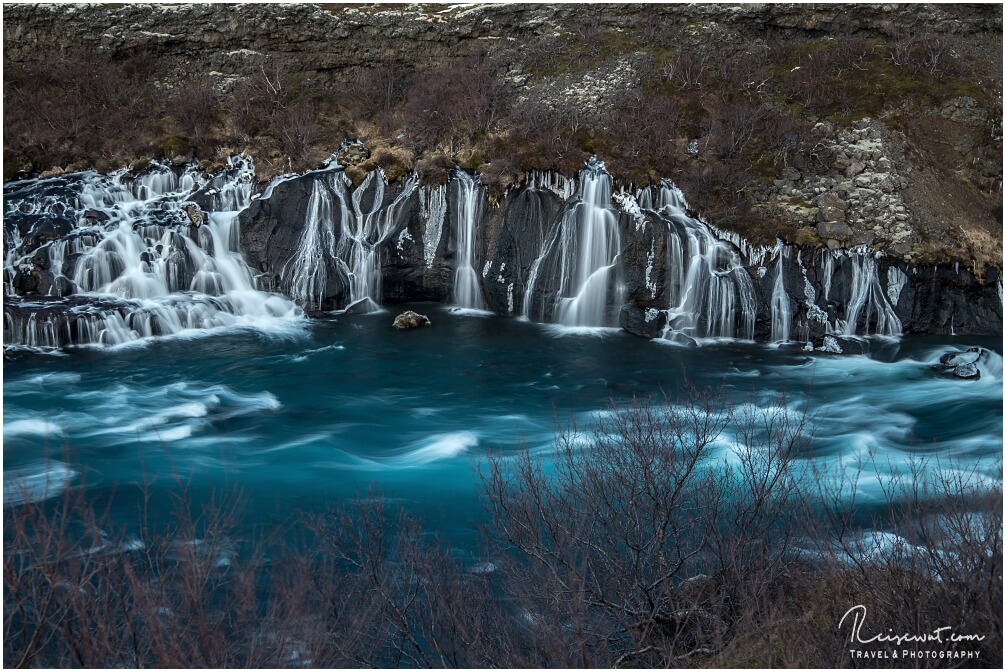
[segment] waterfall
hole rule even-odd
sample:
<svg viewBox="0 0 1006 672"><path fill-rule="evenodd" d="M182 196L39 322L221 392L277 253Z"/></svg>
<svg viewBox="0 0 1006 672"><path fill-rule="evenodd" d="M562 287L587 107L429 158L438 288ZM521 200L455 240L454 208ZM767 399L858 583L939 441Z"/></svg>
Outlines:
<svg viewBox="0 0 1006 672"><path fill-rule="evenodd" d="M337 253L349 269L350 285L350 305L359 304L370 310L378 309L381 302L381 279L380 248L397 231L399 216L418 182L418 177L414 175L407 179L399 193L390 204L384 205L384 196L387 183L382 169L378 169L368 174L361 186L354 190L352 196L353 216L348 219L349 225L338 242ZM369 206L364 206L364 199L369 196Z"/></svg>
<svg viewBox="0 0 1006 672"><path fill-rule="evenodd" d="M845 335L856 335L859 323L864 325L863 332L868 335L898 336L902 331L902 325L893 308L890 299L899 294L907 277L902 280L897 273L888 275L889 282L888 293L882 289L875 256L863 250L856 250L842 256L851 263L851 278L849 295L845 303L845 319L836 321L835 331Z"/></svg>
<svg viewBox="0 0 1006 672"><path fill-rule="evenodd" d="M457 197L455 210L456 218L455 233L457 244L457 265L454 278L453 301L461 307L483 310L485 307L475 265L475 248L477 227L482 221L484 192L478 180L460 170L454 172L454 181L457 186Z"/></svg>
<svg viewBox="0 0 1006 672"><path fill-rule="evenodd" d="M688 215L687 206L679 189L665 180L654 197L650 189L641 190L636 197L641 208L652 209L667 226L667 251L665 284L668 295L667 321L663 334L665 339L674 334L683 334L691 338L717 337L753 339L757 309L753 283L735 246L718 238L704 223Z"/></svg>
<svg viewBox="0 0 1006 672"><path fill-rule="evenodd" d="M424 258L427 268L431 268L434 264L440 244L447 207L447 195L446 184L437 186L421 188L420 205L422 218L425 223L424 240Z"/></svg>
<svg viewBox="0 0 1006 672"><path fill-rule="evenodd" d="M781 241L777 244L776 251L777 262L776 273L771 300L771 341L776 342L789 342L791 330L792 309L790 297L785 288L784 277L784 264L785 246Z"/></svg>
<svg viewBox="0 0 1006 672"><path fill-rule="evenodd" d="M222 174L210 179L191 168L181 173L156 163L148 173L135 177L123 171L104 177L92 171L50 180L29 180L8 185L4 217L5 239L10 245L5 261L8 297L5 306L5 345L54 348L87 344L115 345L161 335L238 326L273 329L300 318L296 306L282 297L257 291L250 271L238 251L238 211L250 203L253 167L250 161L237 156ZM204 212L193 200L198 198L210 209ZM30 289L18 294L19 285Z"/></svg>
<svg viewBox="0 0 1006 672"><path fill-rule="evenodd" d="M385 193L388 185L381 169L369 173L361 185L350 192L350 181L340 169L326 169L312 172L312 188L298 249L283 268L281 279L284 290L301 304L311 309L322 309L337 288L332 286L344 276L348 281L348 303L340 308L352 307L361 313L379 310L382 297L381 282L381 250L400 228L400 220L418 181L416 176L409 177L391 203L385 204Z"/></svg>
<svg viewBox="0 0 1006 672"><path fill-rule="evenodd" d="M526 186L529 189L550 191L557 196L560 200L565 201L571 197L576 189L576 181L555 172L548 172L535 170L529 172L527 179Z"/></svg>
<svg viewBox="0 0 1006 672"><path fill-rule="evenodd" d="M578 201L569 205L547 234L540 253L531 268L524 300L524 315L531 319L535 291L546 294L535 317L542 319L553 311L553 321L568 326L612 326L615 322L610 306L621 306L623 290L616 285L616 264L620 246L617 217L611 205L612 195L611 179L601 162L592 159L580 174Z"/></svg>
<svg viewBox="0 0 1006 672"><path fill-rule="evenodd" d="M304 229L296 252L280 273L281 283L286 293L303 306L312 310L320 309L327 295L330 268L341 263L335 253L335 246L341 232L347 228L349 210L346 206L344 178L341 173L328 173L317 177L312 183Z"/></svg>
<svg viewBox="0 0 1006 672"><path fill-rule="evenodd" d="M336 254L336 244L342 232L349 227L350 212L346 204L346 187L343 173L321 173L313 180L302 235L295 253L281 270L281 285L286 293L308 309L320 309L327 295L331 268L339 266L342 262Z"/></svg>

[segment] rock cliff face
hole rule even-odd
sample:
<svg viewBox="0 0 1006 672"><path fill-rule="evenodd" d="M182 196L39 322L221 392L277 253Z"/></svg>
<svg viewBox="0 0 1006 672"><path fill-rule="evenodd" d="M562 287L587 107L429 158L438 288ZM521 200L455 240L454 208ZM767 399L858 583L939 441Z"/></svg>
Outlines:
<svg viewBox="0 0 1006 672"><path fill-rule="evenodd" d="M478 275L478 293L487 309L504 316L526 316L536 321L562 322L571 302L582 301L592 291L590 278L579 285L569 281L589 259L588 247L598 242L582 230L607 218L619 237L598 316L568 323L586 326L620 326L633 333L688 343L704 337L734 337L821 343L824 336L915 333L981 335L1002 334L1001 282L996 272L977 279L971 270L951 265L910 265L862 246L849 250L778 245L773 248L756 247L734 234L717 232L691 216L681 194L671 185L634 191L618 185L611 201L589 203L589 183L542 173L508 194L496 206L483 201L476 221L473 263ZM415 187L409 194L401 216L374 247L380 292L370 297L382 303L431 300L455 302L463 196L458 176L445 187ZM310 234L316 223L305 209L314 181L346 179L338 171L284 180L242 214L242 244L262 286L275 288L304 300L280 269L296 264L298 255L316 258L343 248L341 237L356 226L353 212L333 212L328 216L342 226L328 242ZM362 270L350 256L330 255L325 271L331 275L319 308L344 308L351 303L348 278ZM566 238L561 233L570 221L580 226L579 234ZM600 278L604 261L588 275ZM384 208L395 208L396 199L388 196ZM401 184L387 193L404 193Z"/></svg>
<svg viewBox="0 0 1006 672"><path fill-rule="evenodd" d="M431 187L459 163L495 188L464 255L472 255L486 307L502 314L555 313L574 261L544 248L566 235L560 225L576 183L533 168L561 163L573 170L595 152L625 188L669 176L685 188L698 209L728 236L771 247L777 237L791 245L766 264L743 255L757 293L758 334L769 335L772 311L781 319L776 277L794 297L792 318L813 334L815 320L799 313L805 275L832 325L842 316L830 312L813 277L846 249L883 253L877 273L896 263L908 279L899 300L918 303L911 309L896 306L905 330L956 331L960 306L933 297L933 278L981 304L1002 268L1001 6L989 5L584 5L358 6L301 4L105 5L14 4L5 8L4 55L9 64L26 67L51 54L76 55L125 67L152 60L162 65L154 87L189 111L176 117L198 120L198 82L208 78L219 91L236 91L242 82L297 88L322 124L354 129L369 146L353 168L352 184L371 179L353 210L353 184L320 186L312 174L280 182L242 214L242 246L263 287L279 289L320 310L344 305L379 281L382 300L451 299L459 264L457 183ZM490 67L514 106L506 117L488 116L472 137L437 136L409 145L430 103L393 96L394 85L426 74L475 52L492 52ZM665 260L682 253L670 239L699 235L647 213L641 225L619 210L617 225L625 277L605 280L627 287L626 310L609 305L612 320L621 313L635 331L652 335L674 328L673 302L685 300L665 288ZM309 157L312 128L273 90L272 131L253 128L226 141L256 156L260 183L292 165L291 147ZM319 267L297 255L313 208L337 206L352 212L353 232L344 221L314 233L344 241ZM340 121L352 112L323 103L359 98L361 82L374 84L378 65L386 70L385 128ZM549 146L562 160L525 152L532 140L517 132L524 123L565 139ZM21 166L30 141L5 133L5 163ZM179 164L190 158L194 133L160 142ZM14 280L25 291L53 284L42 268ZM365 177L378 166L394 173L395 187L376 191L379 180ZM345 255L360 255L372 278L354 274ZM372 220L373 212L394 204L389 221ZM397 178L415 170L424 178L421 186ZM676 126L644 125L644 121L673 117ZM307 273L309 285L293 286L295 272ZM689 254L714 254L707 240ZM627 113L634 114L627 130L614 128ZM829 99L827 88L853 82ZM666 170L651 160L669 156ZM404 122L396 105L412 111Z"/></svg>
<svg viewBox="0 0 1006 672"><path fill-rule="evenodd" d="M647 25L694 25L698 31L719 27L749 35L770 30L811 31L820 34L845 34L860 31L887 34L922 24L937 32L958 35L1002 31L1002 11L992 5L911 5L895 13L886 5L844 5L812 6L788 4L706 5L522 5L420 6L277 4L238 5L108 3L87 5L16 4L6 8L4 25L5 57L17 61L29 60L39 49L98 48L113 56L142 47L152 50L158 57L172 57L191 67L225 72L228 65L252 51L288 55L305 69L323 76L343 68L364 65L390 54L403 62L421 65L464 52L470 41L519 40L561 32L567 25L585 23L604 28L640 30Z"/></svg>
<svg viewBox="0 0 1006 672"><path fill-rule="evenodd" d="M958 265L910 265L862 246L850 250L776 243L772 248L755 245L735 233L715 229L694 215L680 190L670 181L641 189L617 181L594 159L573 177L537 172L495 202L472 175L454 169L446 185L420 185L414 175L389 184L377 170L356 187L338 164L301 175L278 178L255 196L251 162L235 158L225 172L210 180L195 167L152 166L142 174L101 175L91 172L12 183L5 196L5 337L10 344L47 347L92 343L114 344L196 328L224 327L245 321L261 324L318 311L362 312L406 301L438 301L506 316L576 327L621 327L634 334L688 345L709 338L754 339L830 349L859 347L848 337L910 333L991 335L1002 333L1002 283L994 270L982 279Z"/></svg>

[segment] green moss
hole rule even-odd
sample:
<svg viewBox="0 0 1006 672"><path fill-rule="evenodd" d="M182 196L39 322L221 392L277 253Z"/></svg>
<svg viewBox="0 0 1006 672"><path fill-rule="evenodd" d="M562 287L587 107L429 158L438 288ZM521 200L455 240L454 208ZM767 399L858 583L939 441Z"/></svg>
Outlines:
<svg viewBox="0 0 1006 672"><path fill-rule="evenodd" d="M28 174L33 168L32 162L24 153L7 149L4 149L3 156L3 179L5 182Z"/></svg>
<svg viewBox="0 0 1006 672"><path fill-rule="evenodd" d="M812 247L818 250L826 245L813 228L805 227L796 228L794 227L788 227L780 230L780 237L789 242L797 245L801 247Z"/></svg>
<svg viewBox="0 0 1006 672"><path fill-rule="evenodd" d="M484 150L480 149L474 149L469 152L462 152L457 158L457 163L459 167L468 172L474 173L479 171L481 167L488 162L488 157Z"/></svg>
<svg viewBox="0 0 1006 672"><path fill-rule="evenodd" d="M173 158L181 156L188 156L191 152L190 146L187 140L179 136L171 135L166 138L162 145L162 151L165 158Z"/></svg>

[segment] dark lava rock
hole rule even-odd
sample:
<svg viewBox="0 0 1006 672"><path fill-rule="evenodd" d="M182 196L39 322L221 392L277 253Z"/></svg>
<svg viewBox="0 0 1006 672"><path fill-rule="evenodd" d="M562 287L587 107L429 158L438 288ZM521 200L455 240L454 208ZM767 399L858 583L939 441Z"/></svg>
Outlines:
<svg viewBox="0 0 1006 672"><path fill-rule="evenodd" d="M965 365L971 365L977 362L981 354L980 349L970 349L968 352L960 353L948 352L941 356L940 363L947 367L956 368Z"/></svg>
<svg viewBox="0 0 1006 672"><path fill-rule="evenodd" d="M948 352L940 357L940 365L934 367L944 375L967 380L979 380L982 375L978 366L979 361L988 358L988 353L983 348L973 347L965 352Z"/></svg>
<svg viewBox="0 0 1006 672"><path fill-rule="evenodd" d="M667 321L667 315L664 311L653 309L645 309L629 304L624 304L621 309L619 316L619 326L630 333L649 338L657 338L662 334Z"/></svg>
<svg viewBox="0 0 1006 672"><path fill-rule="evenodd" d="M35 269L29 271L18 269L13 277L13 287L18 294L31 294L37 292L40 281L40 272Z"/></svg>
<svg viewBox="0 0 1006 672"><path fill-rule="evenodd" d="M953 375L961 379L974 380L978 380L981 376L980 371L975 363L965 363L967 364L962 364L956 367L952 370Z"/></svg>
<svg viewBox="0 0 1006 672"><path fill-rule="evenodd" d="M109 221L110 219L109 215L101 211L93 209L89 209L84 212L83 217L91 224L103 223Z"/></svg>
<svg viewBox="0 0 1006 672"><path fill-rule="evenodd" d="M303 176L281 182L273 187L270 198L257 198L240 215L240 241L248 266L262 274L259 282L264 286L285 290L282 277L284 267L295 256L302 236L315 179L325 179L315 174L308 174ZM325 296L321 297L320 305L307 308L327 311L344 304L349 297L350 283L344 267L327 258L325 268Z"/></svg>

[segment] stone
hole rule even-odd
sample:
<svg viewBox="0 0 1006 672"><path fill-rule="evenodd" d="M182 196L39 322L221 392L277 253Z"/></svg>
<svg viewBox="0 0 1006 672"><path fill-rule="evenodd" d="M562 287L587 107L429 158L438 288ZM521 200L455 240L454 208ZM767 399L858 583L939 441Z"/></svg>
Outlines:
<svg viewBox="0 0 1006 672"><path fill-rule="evenodd" d="M963 353L949 352L941 356L940 363L945 366L950 368L954 368L969 364L975 364L978 360L981 354L980 350L971 350Z"/></svg>
<svg viewBox="0 0 1006 672"><path fill-rule="evenodd" d="M840 198L834 193L827 193L821 198L818 215L819 222L845 222L846 214L848 207L847 203Z"/></svg>
<svg viewBox="0 0 1006 672"><path fill-rule="evenodd" d="M853 161L846 170L845 175L850 178L860 174L865 170L865 164L861 161Z"/></svg>
<svg viewBox="0 0 1006 672"><path fill-rule="evenodd" d="M89 209L84 212L83 217L91 224L106 222L110 220L109 215L101 211L93 209Z"/></svg>
<svg viewBox="0 0 1006 672"><path fill-rule="evenodd" d="M978 380L982 376L978 365L980 361L988 359L988 353L982 347L976 347L969 348L966 352L947 352L940 357L940 363L936 368L945 375L967 380Z"/></svg>
<svg viewBox="0 0 1006 672"><path fill-rule="evenodd" d="M397 316L393 323L394 329L403 330L415 328L423 326L430 327L431 323L428 317L410 310L402 313Z"/></svg>
<svg viewBox="0 0 1006 672"><path fill-rule="evenodd" d="M365 146L357 144L352 144L347 146L338 153L337 158L340 165L347 166L355 165L363 162L370 158L371 152Z"/></svg>
<svg viewBox="0 0 1006 672"><path fill-rule="evenodd" d="M667 322L667 315L665 311L652 308L647 309L626 303L622 307L619 314L619 326L624 330L630 333L647 338L657 338L662 334Z"/></svg>
<svg viewBox="0 0 1006 672"><path fill-rule="evenodd" d="M15 274L12 283L16 292L20 294L28 294L35 293L38 289L40 278L40 273L36 270L27 271L19 269Z"/></svg>
<svg viewBox="0 0 1006 672"><path fill-rule="evenodd" d="M205 215L198 205L193 204L189 204L183 207L183 210L186 214L192 226L199 228L205 221Z"/></svg>
<svg viewBox="0 0 1006 672"><path fill-rule="evenodd" d="M781 175L781 178L786 181L795 182L800 180L802 176L800 171L795 168L791 166L787 166L789 167L784 168Z"/></svg>
<svg viewBox="0 0 1006 672"><path fill-rule="evenodd" d="M838 222L828 221L818 222L816 230L819 236L824 239L829 241L830 247L830 241L834 240L838 242L842 239L847 239L852 236L853 231L850 226L843 221Z"/></svg>
<svg viewBox="0 0 1006 672"><path fill-rule="evenodd" d="M822 345L816 349L817 351L835 354L842 354L844 351L834 336L825 336L823 339Z"/></svg>
<svg viewBox="0 0 1006 672"><path fill-rule="evenodd" d="M953 375L959 378L969 380L978 380L981 376L980 371L975 363L960 364L952 370Z"/></svg>

